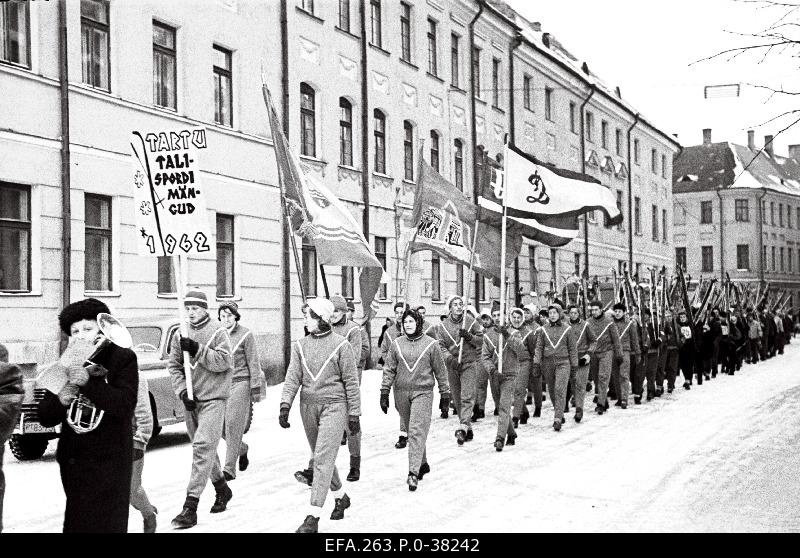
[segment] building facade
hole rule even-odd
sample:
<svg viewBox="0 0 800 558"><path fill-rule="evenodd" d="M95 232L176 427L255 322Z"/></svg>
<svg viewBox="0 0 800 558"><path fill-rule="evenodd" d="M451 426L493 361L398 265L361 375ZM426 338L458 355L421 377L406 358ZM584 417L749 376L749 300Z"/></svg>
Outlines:
<svg viewBox="0 0 800 558"><path fill-rule="evenodd" d="M284 126L308 173L334 191L351 209L386 270L376 325L392 313L392 302L401 297L423 302L431 313L443 314L446 296L467 291L467 270L426 253L404 258L421 150L426 161L471 197L483 154L494 158L502 153L505 136L547 163L591 174L616 191L626 222L608 229L600 216L588 219L588 275L604 277L627 261L633 270L672 265L670 168L679 144L652 124L566 50L555 37L498 2L428 0L424 2L272 0L207 0L193 4L112 0L29 2L17 0L1 3L0 74L0 94L0 227L2 245L0 287L0 337L18 362L48 362L59 354L58 310L71 301L94 295L108 302L119 318L175 313L174 275L169 262L136 254L129 140L131 130L205 126L209 148L202 151L202 180L208 192L208 217L216 232L216 257L189 259L189 283L213 295L211 305L234 298L260 342L266 366L281 369L289 340L302 332L299 282L309 296L339 293L358 300L357 273L344 267L318 269L314 248L297 238L299 273L284 233L274 154L261 88L263 78L284 120ZM542 292L576 272L587 271L583 229L579 238L558 250L527 242L509 275L517 292ZM471 284L471 293L483 303L500 293L482 279ZM412 275L407 290L404 282L407 264Z"/></svg>
<svg viewBox="0 0 800 558"><path fill-rule="evenodd" d="M675 222L674 238L676 263L685 266L695 285L700 277L724 279L727 275L736 283L769 282L771 292L785 291L792 295L786 307L794 308L800 294L800 157L800 146L790 146L790 157L776 155L771 148L772 136L765 136L763 151L755 146L754 133L750 130L746 146L727 142L712 142L711 129L705 129L703 144L687 147L675 161L673 193Z"/></svg>

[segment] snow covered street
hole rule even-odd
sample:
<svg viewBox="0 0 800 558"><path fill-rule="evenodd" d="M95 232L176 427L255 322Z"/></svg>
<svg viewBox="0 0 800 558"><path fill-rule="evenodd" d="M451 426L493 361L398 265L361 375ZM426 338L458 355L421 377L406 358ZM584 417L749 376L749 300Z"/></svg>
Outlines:
<svg viewBox="0 0 800 558"><path fill-rule="evenodd" d="M609 413L597 417L589 395L584 421L576 425L570 412L562 432L553 432L551 399L544 404L543 416L519 427L517 445L498 453L494 449L495 422L490 398L486 418L474 424L475 440L459 448L453 435L457 419L434 418L427 447L431 471L413 494L406 489L407 451L393 448L398 435L398 415L393 408L384 416L378 407L380 371L365 371L362 388L363 452L360 481L343 483L353 503L342 522L327 520L334 503L330 497L320 523L320 532L468 532L787 531L800 532L800 397L800 338L781 355L758 365L745 365L734 377L722 376L686 392L678 379L676 391L654 401L622 410L612 406ZM234 496L225 513L210 515L214 489L209 485L200 502L197 526L186 532L292 532L304 520L310 489L294 480L293 472L306 466L309 452L296 404L290 416L291 429L282 431L277 422L281 385L269 388L266 400L256 406L253 427L245 438L250 445L250 467L230 483ZM63 516L64 498L55 456L56 441L52 441L43 460L19 463L6 451L5 532L60 532ZM166 429L146 454L143 485L159 510L159 532L173 532L168 522L181 510L190 471L191 451L183 424ZM342 478L348 472L348 450L342 445L337 461ZM141 532L141 515L131 508L129 530Z"/></svg>

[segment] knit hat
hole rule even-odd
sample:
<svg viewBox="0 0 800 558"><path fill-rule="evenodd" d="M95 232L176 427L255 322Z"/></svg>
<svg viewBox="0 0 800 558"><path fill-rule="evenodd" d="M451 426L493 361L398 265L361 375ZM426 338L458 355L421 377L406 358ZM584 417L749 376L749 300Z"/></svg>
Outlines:
<svg viewBox="0 0 800 558"><path fill-rule="evenodd" d="M330 324L334 310L335 310L333 303L327 299L319 297L317 298L308 298L307 303L310 310L326 323Z"/></svg>
<svg viewBox="0 0 800 558"><path fill-rule="evenodd" d="M620 310L624 311L626 310L626 306L624 303L620 302L618 302L613 305L612 309L616 311L616 310Z"/></svg>
<svg viewBox="0 0 800 558"><path fill-rule="evenodd" d="M465 312L469 313L470 314L474 317L478 317L478 312L476 308L472 305L467 305L465 308Z"/></svg>
<svg viewBox="0 0 800 558"><path fill-rule="evenodd" d="M548 306L548 313L549 315L549 310L553 310L553 309L560 313L562 311L562 307L558 304L554 302Z"/></svg>
<svg viewBox="0 0 800 558"><path fill-rule="evenodd" d="M524 311L520 308L516 307L511 310L510 315L512 316L516 313L518 313L523 320L524 318Z"/></svg>
<svg viewBox="0 0 800 558"><path fill-rule="evenodd" d="M237 322L241 318L237 303L233 301L225 301L219 305L218 311L218 315L223 309L227 309L232 314L236 317Z"/></svg>
<svg viewBox="0 0 800 558"><path fill-rule="evenodd" d="M208 309L207 297L205 293L198 289L191 289L186 292L184 299L184 305L195 305L203 308Z"/></svg>
<svg viewBox="0 0 800 558"><path fill-rule="evenodd" d="M499 311L500 309L500 304L498 300L493 300L491 306L491 312Z"/></svg>
<svg viewBox="0 0 800 558"><path fill-rule="evenodd" d="M452 295L447 298L446 302L446 306L448 310L451 308L451 304L457 299L461 300L463 305L464 301L464 299L462 296L458 295Z"/></svg>
<svg viewBox="0 0 800 558"><path fill-rule="evenodd" d="M329 300L333 305L335 311L346 312L347 310L347 302L343 296L339 295L334 295L329 298Z"/></svg>
<svg viewBox="0 0 800 558"><path fill-rule="evenodd" d="M538 313L537 307L534 303L530 303L528 304L523 306L523 309L526 309L531 312L534 316Z"/></svg>
<svg viewBox="0 0 800 558"><path fill-rule="evenodd" d="M72 324L84 320L96 320L99 313L110 313L108 306L101 301L94 298L89 298L72 303L65 307L58 316L59 322L59 326L64 333L69 337Z"/></svg>

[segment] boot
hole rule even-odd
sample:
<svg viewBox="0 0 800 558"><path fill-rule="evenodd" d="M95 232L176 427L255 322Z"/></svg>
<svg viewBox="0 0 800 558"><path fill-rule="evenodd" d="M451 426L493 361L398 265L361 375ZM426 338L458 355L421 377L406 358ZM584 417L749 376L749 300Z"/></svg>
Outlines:
<svg viewBox="0 0 800 558"><path fill-rule="evenodd" d="M313 481L313 470L309 468L304 470L295 472L294 476L298 482L311 486Z"/></svg>
<svg viewBox="0 0 800 558"><path fill-rule="evenodd" d="M627 401L621 401L620 404L621 409L627 409L628 405Z"/></svg>
<svg viewBox="0 0 800 558"><path fill-rule="evenodd" d="M429 465L427 462L423 462L421 466L419 472L417 476L418 480L422 480L424 475L430 472L431 470Z"/></svg>
<svg viewBox="0 0 800 558"><path fill-rule="evenodd" d="M485 418L485 411L484 409L480 409L479 412L479 417L477 418L481 419Z"/></svg>
<svg viewBox="0 0 800 558"><path fill-rule="evenodd" d="M535 407L533 415L534 418L537 418L541 416L541 407L539 406L540 407Z"/></svg>
<svg viewBox="0 0 800 558"><path fill-rule="evenodd" d="M507 437L506 441L506 445L515 445L515 441L517 437L517 435L508 434Z"/></svg>
<svg viewBox="0 0 800 558"><path fill-rule="evenodd" d="M463 446L463 445L466 440L466 435L465 431L461 430L457 430L455 434L456 439L459 446Z"/></svg>
<svg viewBox="0 0 800 558"><path fill-rule="evenodd" d="M582 408L578 408L575 412L574 419L576 423L580 423L583 417L583 410Z"/></svg>
<svg viewBox="0 0 800 558"><path fill-rule="evenodd" d="M234 480L234 477L229 472L225 471L223 472L223 476L226 482L228 482Z"/></svg>
<svg viewBox="0 0 800 558"><path fill-rule="evenodd" d="M691 385L690 382L686 381L685 381L683 385L683 386L685 390L689 390L691 389Z"/></svg>
<svg viewBox="0 0 800 558"><path fill-rule="evenodd" d="M354 457L350 456L350 470L346 480L352 482L358 481L360 478L360 457Z"/></svg>
<svg viewBox="0 0 800 558"><path fill-rule="evenodd" d="M404 449L407 445L407 436L400 435L395 445L395 448L400 449Z"/></svg>
<svg viewBox="0 0 800 558"><path fill-rule="evenodd" d="M344 518L344 511L350 507L350 499L346 493L340 498L335 498L335 507L330 517L331 520L340 520Z"/></svg>
<svg viewBox="0 0 800 558"><path fill-rule="evenodd" d="M520 419L517 417L512 417L512 421L513 423L514 429L517 429L519 426Z"/></svg>
<svg viewBox="0 0 800 558"><path fill-rule="evenodd" d="M615 407L620 407L622 406L622 402L621 400L617 400L615 404Z"/></svg>
<svg viewBox="0 0 800 558"><path fill-rule="evenodd" d="M561 420L555 420L553 424L553 427L556 432L560 431L562 425Z"/></svg>
<svg viewBox="0 0 800 558"><path fill-rule="evenodd" d="M181 513L174 518L171 523L174 529L184 529L194 527L197 523L197 516L196 512L199 501L199 499L195 497L187 496Z"/></svg>
<svg viewBox="0 0 800 558"><path fill-rule="evenodd" d="M497 437L494 446L497 452L501 452L503 449L504 445L504 441L502 437Z"/></svg>
<svg viewBox="0 0 800 558"><path fill-rule="evenodd" d="M496 406L493 413L494 416L499 416L499 410Z"/></svg>
<svg viewBox="0 0 800 558"><path fill-rule="evenodd" d="M240 471L244 471L248 468L249 464L248 454L246 451L245 453L239 456L238 465L239 465L239 469Z"/></svg>
<svg viewBox="0 0 800 558"><path fill-rule="evenodd" d="M641 396L634 396L634 402L636 405L640 405L641 403Z"/></svg>
<svg viewBox="0 0 800 558"><path fill-rule="evenodd" d="M526 405L530 405L533 403L531 394L528 394L525 401Z"/></svg>
<svg viewBox="0 0 800 558"><path fill-rule="evenodd" d="M467 431L466 436L466 441L472 441L474 437L474 434L472 430L471 429Z"/></svg>
<svg viewBox="0 0 800 558"><path fill-rule="evenodd" d="M155 533L157 525L157 516L158 510L154 506L151 514L145 515L143 517L143 533Z"/></svg>
<svg viewBox="0 0 800 558"><path fill-rule="evenodd" d="M598 397L596 394L593 399L593 403L597 404L598 402Z"/></svg>
<svg viewBox="0 0 800 558"><path fill-rule="evenodd" d="M309 515L307 515L303 523L296 531L296 533L318 533L318 528L319 518Z"/></svg>
<svg viewBox="0 0 800 558"><path fill-rule="evenodd" d="M528 420L530 416L529 411L528 411L526 406L524 406L521 415L519 422L521 424L527 424Z"/></svg>
<svg viewBox="0 0 800 558"><path fill-rule="evenodd" d="M598 415L600 415L604 414L606 410L605 407L605 406L598 404L595 410Z"/></svg>
<svg viewBox="0 0 800 558"><path fill-rule="evenodd" d="M587 393L591 393L592 389L592 384L590 380L586 385L586 391Z"/></svg>
<svg viewBox="0 0 800 558"><path fill-rule="evenodd" d="M473 407L473 413L471 417L471 422L477 422L480 418L480 410L477 404Z"/></svg>
<svg viewBox="0 0 800 558"><path fill-rule="evenodd" d="M227 507L227 503L231 500L233 495L231 490L224 479L214 482L214 487L216 491L216 496L215 501L209 513L219 513L225 511Z"/></svg>
<svg viewBox="0 0 800 558"><path fill-rule="evenodd" d="M446 419L448 418L449 414L448 409L446 408L441 410L441 415L440 413L441 418Z"/></svg>
<svg viewBox="0 0 800 558"><path fill-rule="evenodd" d="M418 477L413 472L409 472L407 479L407 483L408 485L409 491L413 491L412 492L416 490L418 485Z"/></svg>

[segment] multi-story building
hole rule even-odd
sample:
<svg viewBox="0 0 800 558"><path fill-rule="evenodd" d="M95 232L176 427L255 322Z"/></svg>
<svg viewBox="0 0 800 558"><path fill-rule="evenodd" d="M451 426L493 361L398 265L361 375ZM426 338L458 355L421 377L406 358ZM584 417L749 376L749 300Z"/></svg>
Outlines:
<svg viewBox="0 0 800 558"><path fill-rule="evenodd" d="M772 292L787 292L793 295L786 307L793 308L800 294L800 154L800 146L790 146L790 158L774 154L772 147L772 136L765 136L763 150L755 147L754 132L749 130L746 146L728 142L712 142L710 129L704 129L702 144L688 147L675 159L673 178L675 262L686 268L696 284L700 277L724 279L727 275L736 283L770 282Z"/></svg>
<svg viewBox="0 0 800 558"><path fill-rule="evenodd" d="M19 362L46 362L58 355L57 311L70 301L93 295L108 301L119 317L175 313L174 277L169 262L136 254L129 140L131 130L205 126L209 148L202 151L201 175L208 194L208 219L215 224L216 256L189 260L189 282L222 300L235 298L260 342L266 362L280 368L291 336L300 334L300 281L309 296L325 294L314 248L297 238L301 271L298 275L281 217L281 205L271 138L261 88L263 75L291 141L311 176L329 186L350 207L387 272L388 280L379 293L380 321L405 288L404 232L409 226L420 156L471 197L483 157L501 155L505 136L546 162L591 174L616 191L626 222L619 227L605 228L601 218L588 218L588 274L603 277L624 261L635 268L670 266L671 162L679 144L643 117L539 25L528 22L501 2L425 2L266 0L207 0L193 4L94 0L41 2L14 0L0 4L0 206L0 270L0 338ZM584 236L557 250L528 242L509 276L518 292L546 291L550 283L586 269ZM442 314L446 295L467 289L467 270L426 253L412 257L409 298L425 303L431 313ZM324 278L330 292L360 298L353 269L326 268ZM471 290L483 303L499 292L480 280Z"/></svg>

